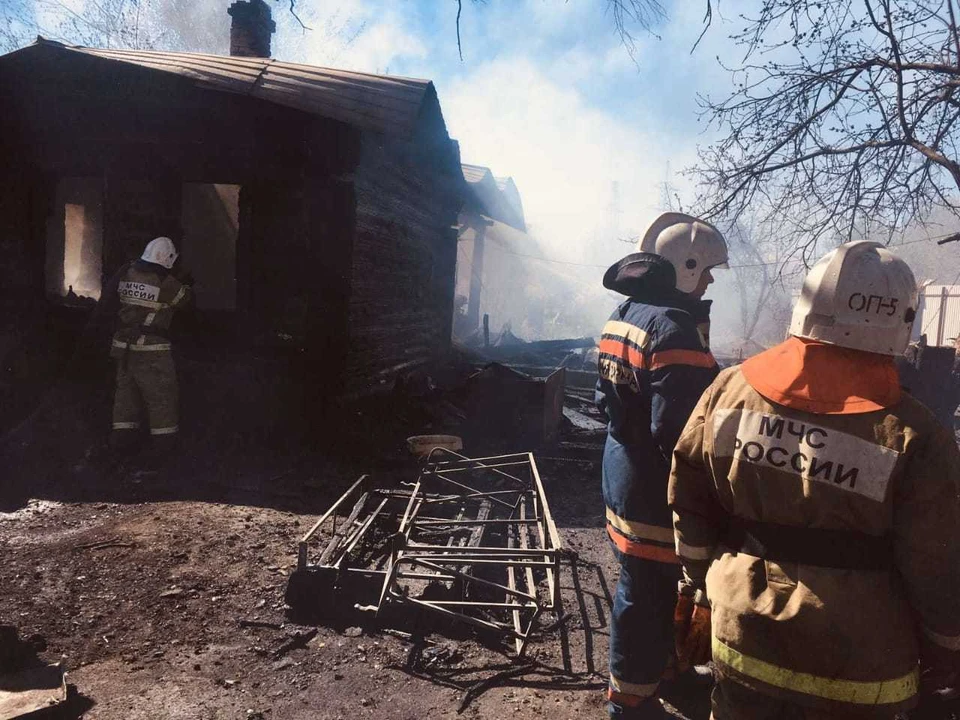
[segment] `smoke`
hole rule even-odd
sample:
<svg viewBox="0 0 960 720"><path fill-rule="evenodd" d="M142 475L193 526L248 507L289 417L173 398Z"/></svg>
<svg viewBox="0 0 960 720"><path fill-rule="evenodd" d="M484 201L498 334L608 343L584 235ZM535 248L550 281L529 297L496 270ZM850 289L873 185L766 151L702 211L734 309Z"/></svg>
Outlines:
<svg viewBox="0 0 960 720"><path fill-rule="evenodd" d="M0 4L0 49L11 50L31 43L38 35L72 44L109 48L128 48L223 54L229 51L230 18L227 13L231 0L39 0L8 0ZM296 12L310 30L304 30L286 2L269 2L277 27L273 45L273 55L289 60L319 64L336 64L362 35L371 11L359 0L341 0L334 4L301 1ZM373 38L370 42L375 48L378 38Z"/></svg>

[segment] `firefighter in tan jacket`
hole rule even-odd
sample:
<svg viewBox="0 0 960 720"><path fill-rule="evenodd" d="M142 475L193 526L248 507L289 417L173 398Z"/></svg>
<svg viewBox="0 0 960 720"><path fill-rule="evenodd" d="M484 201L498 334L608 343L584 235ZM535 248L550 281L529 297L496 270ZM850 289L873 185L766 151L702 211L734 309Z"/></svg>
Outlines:
<svg viewBox="0 0 960 720"><path fill-rule="evenodd" d="M190 288L174 275L172 269L178 256L174 243L167 237L158 237L148 243L140 259L128 265L121 271L116 292L119 299L118 327L112 339L111 356L117 360L117 370L113 414L113 432L112 445L117 448L130 447L140 428L142 415L146 416L154 452L154 459L159 461L168 450L179 430L178 386L169 333L170 325L175 311L183 307L190 298Z"/></svg>
<svg viewBox="0 0 960 720"><path fill-rule="evenodd" d="M960 663L960 454L954 439L924 406L901 391L893 359L907 347L917 301L917 286L908 266L881 245L857 241L832 250L811 269L794 312L788 341L722 373L702 397L675 449L668 496L674 515L676 547L684 569L681 596L705 592L710 608L699 613L712 621L712 654L720 677L713 696L713 718L890 718L914 705L921 682L943 685L955 679Z"/></svg>

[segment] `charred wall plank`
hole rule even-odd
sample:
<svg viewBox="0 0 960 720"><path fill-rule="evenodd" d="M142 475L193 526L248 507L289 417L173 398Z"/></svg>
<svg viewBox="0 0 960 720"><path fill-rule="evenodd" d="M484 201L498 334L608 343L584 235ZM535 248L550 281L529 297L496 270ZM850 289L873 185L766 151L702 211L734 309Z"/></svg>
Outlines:
<svg viewBox="0 0 960 720"><path fill-rule="evenodd" d="M347 364L349 394L372 392L396 373L437 360L449 346L456 259L456 231L452 228L460 205L461 184L440 157L424 146L388 141L378 135L363 136L361 159L356 175L357 216L352 265L351 293L349 306L350 342Z"/></svg>

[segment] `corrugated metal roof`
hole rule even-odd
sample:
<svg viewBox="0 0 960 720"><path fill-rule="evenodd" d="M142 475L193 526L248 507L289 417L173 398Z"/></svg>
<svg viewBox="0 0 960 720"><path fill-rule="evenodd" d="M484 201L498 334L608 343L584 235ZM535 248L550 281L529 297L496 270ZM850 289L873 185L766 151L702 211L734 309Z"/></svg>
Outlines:
<svg viewBox="0 0 960 720"><path fill-rule="evenodd" d="M509 224L524 233L526 228L522 204L516 185L511 178L495 178L490 168L462 163L461 167L464 178L467 183L475 204L487 214Z"/></svg>
<svg viewBox="0 0 960 720"><path fill-rule="evenodd" d="M518 228L526 230L524 211L521 196L514 180L510 177L495 177L496 183L502 196L517 214L519 221Z"/></svg>
<svg viewBox="0 0 960 720"><path fill-rule="evenodd" d="M188 53L130 50L112 50L66 45L40 38L35 45L139 66L188 78L201 87L247 95L380 133L408 137L413 134L425 96L435 93L429 80L367 74L284 62L278 60Z"/></svg>
<svg viewBox="0 0 960 720"><path fill-rule="evenodd" d="M467 164L461 164L464 178L468 183L478 183L483 181L488 178L495 182L491 171L489 168Z"/></svg>

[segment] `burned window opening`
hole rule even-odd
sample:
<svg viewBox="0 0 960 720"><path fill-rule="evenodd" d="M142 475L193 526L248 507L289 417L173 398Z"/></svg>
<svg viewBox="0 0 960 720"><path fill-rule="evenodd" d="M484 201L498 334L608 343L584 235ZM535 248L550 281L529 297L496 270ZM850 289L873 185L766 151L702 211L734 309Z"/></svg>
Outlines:
<svg viewBox="0 0 960 720"><path fill-rule="evenodd" d="M99 300L102 287L103 241L103 191L101 178L60 178L55 191L53 214L48 218L45 270L46 295L55 301L68 304L79 303L84 299Z"/></svg>

